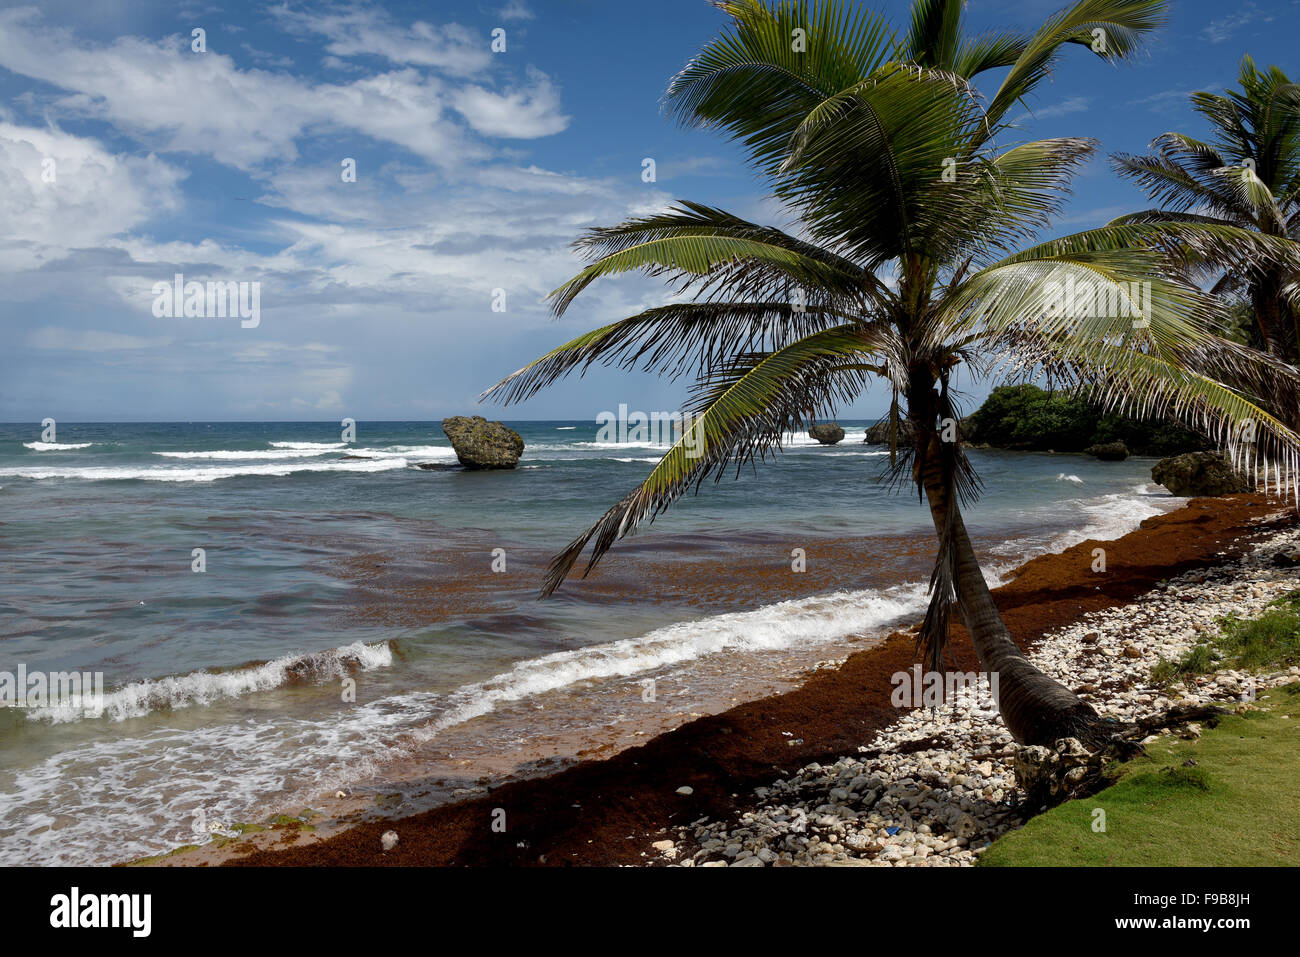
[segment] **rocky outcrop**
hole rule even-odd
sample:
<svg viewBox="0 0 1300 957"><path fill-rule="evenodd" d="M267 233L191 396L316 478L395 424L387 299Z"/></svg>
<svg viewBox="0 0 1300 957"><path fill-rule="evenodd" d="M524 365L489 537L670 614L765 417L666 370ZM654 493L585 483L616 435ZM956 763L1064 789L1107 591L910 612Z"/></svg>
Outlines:
<svg viewBox="0 0 1300 957"><path fill-rule="evenodd" d="M1085 448L1084 453L1104 461L1122 461L1129 457L1129 450L1123 441L1117 441L1099 444Z"/></svg>
<svg viewBox="0 0 1300 957"><path fill-rule="evenodd" d="M1212 452L1194 452L1162 459L1151 471L1153 481L1165 487L1175 496L1215 496L1254 491L1253 483L1235 471L1221 454Z"/></svg>
<svg viewBox="0 0 1300 957"><path fill-rule="evenodd" d="M864 444L890 445L890 422L886 419L867 428L865 433ZM903 445L910 444L914 439L914 428L910 420L904 419L899 423L898 434L898 442Z"/></svg>
<svg viewBox="0 0 1300 957"><path fill-rule="evenodd" d="M499 422L490 422L480 416L455 416L442 420L442 429L451 443L461 465L471 469L511 469L515 468L524 449L524 442L518 433Z"/></svg>
<svg viewBox="0 0 1300 957"><path fill-rule="evenodd" d="M843 428L834 423L818 424L810 426L808 430L810 436L824 445L833 445L843 440L846 434Z"/></svg>

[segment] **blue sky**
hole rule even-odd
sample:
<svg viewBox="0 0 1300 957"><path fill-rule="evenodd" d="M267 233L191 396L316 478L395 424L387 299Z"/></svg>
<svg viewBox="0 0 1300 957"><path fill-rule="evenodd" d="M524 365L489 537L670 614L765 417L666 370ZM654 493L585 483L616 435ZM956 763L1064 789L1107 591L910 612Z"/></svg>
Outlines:
<svg viewBox="0 0 1300 957"><path fill-rule="evenodd" d="M47 0L38 7L0 2L0 317L0 421L362 419L431 419L478 410L492 417L590 419L604 409L674 409L684 386L601 369L508 410L476 403L479 391L567 338L665 300L663 286L638 276L598 283L556 323L541 299L580 267L568 245L585 228L660 209L678 197L720 206L747 218L787 225L734 146L710 132L678 129L659 112L666 81L723 25L723 15L702 0L658 0L653 4L572 0L489 0L485 2L208 4L191 0ZM1109 151L1142 152L1164 130L1204 131L1186 102L1189 91L1230 87L1243 52L1298 76L1292 53L1300 25L1297 2L1217 3L1176 2L1169 22L1138 61L1116 69L1073 47L1022 118L1023 138L1080 134L1101 140L1101 157L1082 173L1056 232L1073 232L1147 205L1103 163ZM155 318L153 286L180 272L188 279L260 282L261 323L248 329L235 319ZM970 2L969 29L1032 28L1061 6L1058 1ZM840 417L870 417L883 410L883 396L870 394ZM873 5L904 27L906 3ZM345 158L356 160L357 182L341 181ZM506 289L506 311L492 312L493 289ZM656 182L642 182L645 157L656 160ZM505 30L506 52L490 51L496 28ZM192 50L194 28L205 30L206 53Z"/></svg>

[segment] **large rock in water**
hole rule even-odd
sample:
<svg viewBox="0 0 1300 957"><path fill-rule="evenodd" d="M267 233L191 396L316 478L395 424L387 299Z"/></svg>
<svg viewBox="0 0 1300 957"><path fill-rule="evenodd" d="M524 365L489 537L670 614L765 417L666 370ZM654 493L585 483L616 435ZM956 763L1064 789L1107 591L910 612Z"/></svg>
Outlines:
<svg viewBox="0 0 1300 957"><path fill-rule="evenodd" d="M1194 452L1163 459L1152 469L1152 480L1165 487L1175 496L1218 496L1241 492L1255 491L1253 483L1233 470L1230 464L1221 454L1212 452Z"/></svg>
<svg viewBox="0 0 1300 957"><path fill-rule="evenodd" d="M843 440L846 434L843 428L834 423L811 425L808 430L810 436L825 445L833 445Z"/></svg>
<svg viewBox="0 0 1300 957"><path fill-rule="evenodd" d="M1116 441L1091 446L1085 449L1084 453L1103 461L1123 461L1130 455L1129 450L1123 441Z"/></svg>
<svg viewBox="0 0 1300 957"><path fill-rule="evenodd" d="M442 429L451 443L461 464L470 469L515 469L525 444L519 434L498 421L490 422L480 416L455 416L442 420Z"/></svg>
<svg viewBox="0 0 1300 957"><path fill-rule="evenodd" d="M890 422L887 418L865 429L864 444L890 445ZM902 419L899 424L898 433L898 444L903 445L910 445L914 440L914 427L911 421L907 419Z"/></svg>

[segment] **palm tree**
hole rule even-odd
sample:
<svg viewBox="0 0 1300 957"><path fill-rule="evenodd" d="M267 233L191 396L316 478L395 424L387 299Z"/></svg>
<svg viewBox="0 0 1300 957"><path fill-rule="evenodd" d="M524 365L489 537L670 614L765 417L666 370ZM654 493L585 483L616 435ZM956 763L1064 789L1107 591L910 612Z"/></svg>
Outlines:
<svg viewBox="0 0 1300 957"><path fill-rule="evenodd" d="M1208 143L1173 131L1154 139L1149 155L1114 154L1112 164L1118 173L1136 182L1161 207L1122 217L1114 223L1203 223L1235 226L1283 239L1300 240L1300 87L1275 66L1259 72L1250 56L1243 57L1240 70L1240 88L1221 95L1202 91L1191 95L1192 108L1209 122L1214 140ZM1293 365L1300 365L1300 273L1282 263L1260 263L1245 256L1245 250L1226 250L1230 255L1203 261L1183 256L1181 263L1188 279L1210 278L1213 293L1237 297L1253 314L1253 340L1267 351Z"/></svg>
<svg viewBox="0 0 1300 957"><path fill-rule="evenodd" d="M1249 417L1258 423L1256 452L1283 463L1278 479L1294 471L1297 437L1255 404L1222 385L1215 372L1256 377L1261 393L1279 370L1207 331L1218 315L1219 301L1158 273L1163 258L1147 241L1173 236L1210 256L1239 244L1270 250L1270 239L1229 225L1154 223L1096 229L1013 250L1050 221L1076 167L1095 150L1091 141L1065 137L994 148L1007 111L1042 79L1065 43L1095 44L1106 61L1127 57L1164 12L1164 0L1083 0L1028 35L1000 34L973 39L962 33L960 0L919 0L901 40L880 17L832 2L765 5L759 0L718 2L731 24L671 81L665 104L684 123L723 130L744 143L756 168L797 220L798 233L750 222L709 206L684 201L661 213L591 230L576 244L591 263L551 295L558 316L595 280L635 270L666 277L677 286L676 300L599 328L554 349L484 393L509 403L526 399L562 376L601 364L695 377L685 432L644 480L553 560L541 594L559 587L591 543L587 572L621 538L705 480L779 452L784 436L830 416L879 376L893 388L890 418L895 436L905 416L916 435L907 448L890 448L893 479L913 482L932 517L940 545L918 649L933 670L942 670L951 608L959 608L985 671L998 674L1002 718L1018 741L1042 744L1069 735L1099 745L1108 728L1091 707L1029 663L1001 621L964 525L960 505L975 498L980 485L955 434L954 378L963 367L996 379L1030 379L1045 373L1066 384L1097 383L1107 408L1155 413L1178 410L1227 442L1236 441L1233 424ZM1124 297L1123 315L1090 315L1091 309L1057 308L1060 290L1072 281L1131 291L1130 282L1150 283L1141 317L1128 315L1142 295ZM970 78L998 66L1010 68L985 106Z"/></svg>

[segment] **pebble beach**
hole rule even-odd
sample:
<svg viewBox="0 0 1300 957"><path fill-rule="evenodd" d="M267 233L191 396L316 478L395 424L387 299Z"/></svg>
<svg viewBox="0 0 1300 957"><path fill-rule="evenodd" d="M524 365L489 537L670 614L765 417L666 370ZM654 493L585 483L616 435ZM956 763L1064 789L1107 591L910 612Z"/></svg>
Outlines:
<svg viewBox="0 0 1300 957"><path fill-rule="evenodd" d="M942 707L913 709L854 753L831 763L814 763L754 791L759 806L732 819L696 821L651 846L664 861L683 866L972 866L988 844L1023 821L1014 772L1015 745L986 690L962 688ZM1298 569L1274 565L1273 556L1300 547L1300 529L1268 535L1239 560L1179 575L1135 602L1085 616L1080 622L1046 635L1029 656L1036 666L1068 685L1103 714L1129 724L1177 706L1248 704L1254 691L1298 680L1300 668L1259 676L1230 670L1161 689L1150 682L1151 667L1162 659L1177 660L1215 629L1222 616L1256 616L1273 600L1300 587ZM1191 723L1185 733L1198 736L1199 726Z"/></svg>

